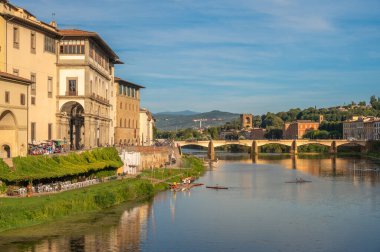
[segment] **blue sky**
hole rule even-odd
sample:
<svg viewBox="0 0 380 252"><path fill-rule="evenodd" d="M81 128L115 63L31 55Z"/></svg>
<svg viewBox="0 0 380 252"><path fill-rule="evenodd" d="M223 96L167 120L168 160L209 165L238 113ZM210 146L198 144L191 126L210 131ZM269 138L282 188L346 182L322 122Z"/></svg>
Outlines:
<svg viewBox="0 0 380 252"><path fill-rule="evenodd" d="M297 107L304 108L312 106L325 107L369 99L372 94L380 96L380 0L321 0L317 1L297 0L179 0L45 0L15 0L10 2L25 8L44 21L50 21L53 12L60 28L74 28L95 31L101 35L126 64L116 66L116 75L147 87L142 93L141 105L154 112L183 110L187 109L204 112L216 109L240 113L246 112L257 114L282 111Z"/></svg>

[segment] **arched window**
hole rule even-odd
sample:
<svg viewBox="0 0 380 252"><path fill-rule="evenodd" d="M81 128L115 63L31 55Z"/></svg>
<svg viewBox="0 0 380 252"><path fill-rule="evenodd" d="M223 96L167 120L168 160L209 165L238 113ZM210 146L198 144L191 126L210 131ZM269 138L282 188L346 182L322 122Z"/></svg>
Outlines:
<svg viewBox="0 0 380 252"><path fill-rule="evenodd" d="M124 127L126 127L126 119L124 119Z"/></svg>
<svg viewBox="0 0 380 252"><path fill-rule="evenodd" d="M130 129L130 124L131 122L129 118L128 126Z"/></svg>
<svg viewBox="0 0 380 252"><path fill-rule="evenodd" d="M122 119L120 119L120 127L122 127Z"/></svg>

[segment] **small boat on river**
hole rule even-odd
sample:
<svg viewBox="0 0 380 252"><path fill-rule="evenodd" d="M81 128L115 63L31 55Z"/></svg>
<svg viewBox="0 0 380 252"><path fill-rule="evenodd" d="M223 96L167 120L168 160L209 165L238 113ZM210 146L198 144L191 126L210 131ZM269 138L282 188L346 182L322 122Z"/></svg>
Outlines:
<svg viewBox="0 0 380 252"><path fill-rule="evenodd" d="M226 187L217 185L215 186L206 186L206 188L213 189L217 189L215 190L222 189L228 189L228 187Z"/></svg>

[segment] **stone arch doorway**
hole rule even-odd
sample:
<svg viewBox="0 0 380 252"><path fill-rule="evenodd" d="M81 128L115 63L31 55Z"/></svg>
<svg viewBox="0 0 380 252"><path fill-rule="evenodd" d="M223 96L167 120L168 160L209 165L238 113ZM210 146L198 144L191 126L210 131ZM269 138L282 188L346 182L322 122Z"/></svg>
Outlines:
<svg viewBox="0 0 380 252"><path fill-rule="evenodd" d="M18 154L18 131L17 124L15 116L11 111L7 110L0 114L0 147L1 147L0 151L2 154L0 157L6 158L10 158L13 156L17 156Z"/></svg>
<svg viewBox="0 0 380 252"><path fill-rule="evenodd" d="M5 157L7 158L11 158L11 149L9 145L3 145L2 148L5 153Z"/></svg>
<svg viewBox="0 0 380 252"><path fill-rule="evenodd" d="M64 104L61 109L61 113L65 113L67 117L68 123L68 132L70 147L71 150L78 150L83 148L84 144L83 138L84 132L84 109L82 105L77 102L75 102L71 101Z"/></svg>

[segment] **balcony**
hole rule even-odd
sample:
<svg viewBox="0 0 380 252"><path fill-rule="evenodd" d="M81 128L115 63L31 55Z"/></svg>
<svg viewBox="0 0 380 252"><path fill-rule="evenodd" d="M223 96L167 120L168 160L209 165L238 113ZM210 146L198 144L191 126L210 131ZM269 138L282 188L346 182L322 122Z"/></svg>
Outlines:
<svg viewBox="0 0 380 252"><path fill-rule="evenodd" d="M92 95L90 97L95 100L101 103L108 105L110 104L110 100L107 99L101 96L97 95L94 93L92 93Z"/></svg>

